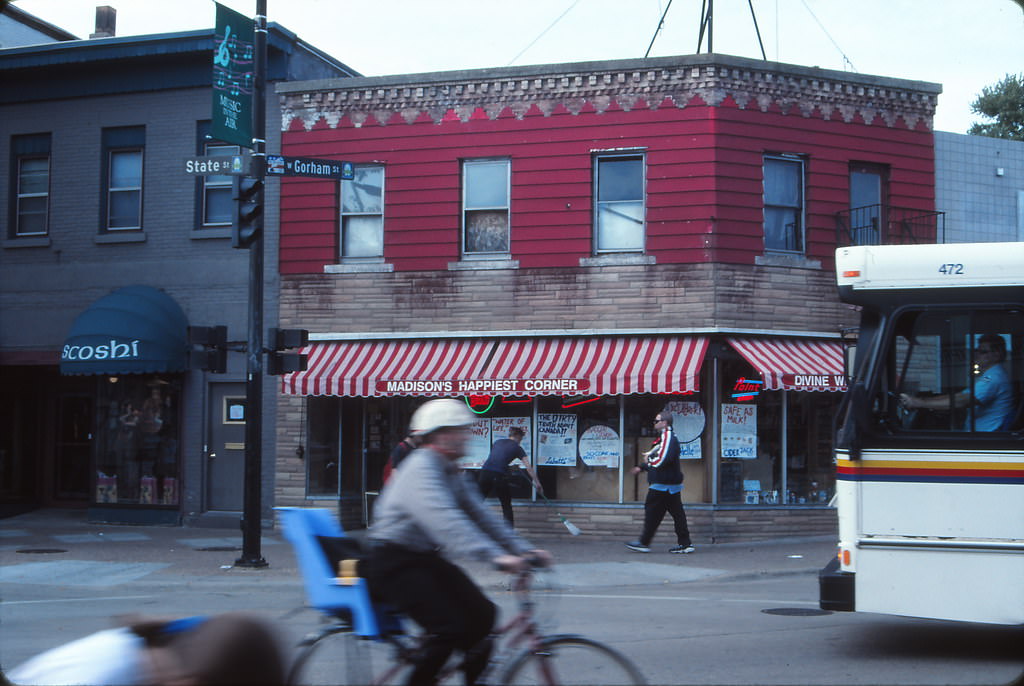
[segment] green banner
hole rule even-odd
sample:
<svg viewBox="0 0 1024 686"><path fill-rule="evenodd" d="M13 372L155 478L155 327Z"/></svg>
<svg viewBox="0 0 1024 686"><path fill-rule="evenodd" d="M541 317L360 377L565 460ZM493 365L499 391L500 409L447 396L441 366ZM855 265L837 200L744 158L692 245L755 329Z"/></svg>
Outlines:
<svg viewBox="0 0 1024 686"><path fill-rule="evenodd" d="M212 137L221 141L252 148L252 124L254 79L254 20L220 4L216 3L216 23L213 59L213 80Z"/></svg>

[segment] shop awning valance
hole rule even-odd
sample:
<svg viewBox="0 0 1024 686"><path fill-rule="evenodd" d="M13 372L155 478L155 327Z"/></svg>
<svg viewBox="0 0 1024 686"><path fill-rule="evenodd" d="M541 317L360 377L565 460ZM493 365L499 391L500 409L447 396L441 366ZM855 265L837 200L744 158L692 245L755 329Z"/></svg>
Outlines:
<svg viewBox="0 0 1024 686"><path fill-rule="evenodd" d="M763 390L838 391L846 391L846 378L844 374L844 359L842 346L839 342L769 338L728 338L729 342L736 351L762 375Z"/></svg>
<svg viewBox="0 0 1024 686"><path fill-rule="evenodd" d="M328 395L358 397L387 396L444 396L456 394L455 389L459 381L479 378L494 346L494 341L468 340L435 340L406 341L367 341L315 343L303 350L308 356L307 370L286 375L282 379L283 393L299 395Z"/></svg>
<svg viewBox="0 0 1024 686"><path fill-rule="evenodd" d="M608 337L385 341L320 342L307 346L308 369L282 377L282 392L295 395L382 396L445 396L482 394L518 396L551 395L611 395L645 393L689 393L699 390L699 370L708 344L705 337L649 337Z"/></svg>
<svg viewBox="0 0 1024 686"><path fill-rule="evenodd" d="M95 302L77 317L61 351L60 372L67 375L112 375L138 373L171 373L185 371L188 362L187 319L180 307L172 297L160 290L147 286L135 285L121 288Z"/></svg>
<svg viewBox="0 0 1024 686"><path fill-rule="evenodd" d="M540 339L512 339L499 342L492 362L487 371L493 378L522 381L529 395L625 395L643 393L691 393L699 390L699 371L708 344L705 337L629 337L550 338Z"/></svg>

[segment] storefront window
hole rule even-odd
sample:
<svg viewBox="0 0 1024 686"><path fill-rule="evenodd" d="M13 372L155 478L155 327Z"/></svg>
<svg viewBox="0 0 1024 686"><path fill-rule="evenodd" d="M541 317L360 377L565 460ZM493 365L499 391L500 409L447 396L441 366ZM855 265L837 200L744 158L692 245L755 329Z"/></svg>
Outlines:
<svg viewBox="0 0 1024 686"><path fill-rule="evenodd" d="M97 431L97 460L94 502L101 504L113 503L155 505L177 505L179 501L180 456L179 443L179 401L181 389L180 380L155 377L124 376L110 378L101 388L100 421Z"/></svg>
<svg viewBox="0 0 1024 686"><path fill-rule="evenodd" d="M832 420L841 396L838 392L810 392L779 390L765 391L761 388L760 378L746 362L731 360L723 363L723 402L720 408L721 444L719 451L719 502L725 504L774 505L827 503L834 492L831 431Z"/></svg>

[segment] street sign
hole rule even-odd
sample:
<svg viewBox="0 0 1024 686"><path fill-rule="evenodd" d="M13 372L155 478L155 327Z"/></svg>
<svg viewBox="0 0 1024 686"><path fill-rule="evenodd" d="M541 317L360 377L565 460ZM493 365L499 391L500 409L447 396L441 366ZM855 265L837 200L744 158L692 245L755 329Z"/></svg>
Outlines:
<svg viewBox="0 0 1024 686"><path fill-rule="evenodd" d="M216 139L249 148L253 148L253 95L255 82L254 67L254 23L252 19L216 3L216 23L213 62L212 136Z"/></svg>
<svg viewBox="0 0 1024 686"><path fill-rule="evenodd" d="M198 156L185 159L185 173L195 175L246 175L250 173L250 162L251 158L247 155L233 155L229 156Z"/></svg>
<svg viewBox="0 0 1024 686"><path fill-rule="evenodd" d="M350 162L334 160L292 157L288 157L277 155L266 155L267 164L266 175L298 176L352 180L354 176L354 165Z"/></svg>

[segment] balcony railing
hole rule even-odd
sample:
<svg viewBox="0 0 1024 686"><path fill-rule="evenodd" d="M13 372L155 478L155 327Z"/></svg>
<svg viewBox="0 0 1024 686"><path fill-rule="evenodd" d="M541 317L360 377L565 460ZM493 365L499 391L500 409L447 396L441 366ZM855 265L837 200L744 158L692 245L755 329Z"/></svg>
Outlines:
<svg viewBox="0 0 1024 686"><path fill-rule="evenodd" d="M923 212L919 210L891 207L877 204L840 211L836 216L837 246L895 244L940 243L944 241L945 221L945 212Z"/></svg>

